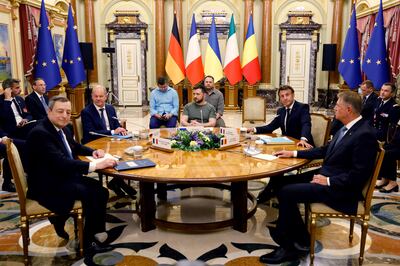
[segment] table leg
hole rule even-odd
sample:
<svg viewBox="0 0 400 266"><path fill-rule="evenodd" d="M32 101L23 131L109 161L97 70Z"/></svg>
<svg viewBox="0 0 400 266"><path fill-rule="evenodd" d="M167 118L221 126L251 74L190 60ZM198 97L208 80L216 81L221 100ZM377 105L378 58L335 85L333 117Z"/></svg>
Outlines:
<svg viewBox="0 0 400 266"><path fill-rule="evenodd" d="M234 221L233 228L238 231L242 232L246 232L247 230L247 185L248 187L247 181L240 181L238 182L232 182L231 185L231 199L233 211L233 217Z"/></svg>
<svg viewBox="0 0 400 266"><path fill-rule="evenodd" d="M140 194L140 210L141 228L143 232L146 232L155 229L156 227L154 222L155 218L156 211L155 198L154 183L152 182L139 182Z"/></svg>

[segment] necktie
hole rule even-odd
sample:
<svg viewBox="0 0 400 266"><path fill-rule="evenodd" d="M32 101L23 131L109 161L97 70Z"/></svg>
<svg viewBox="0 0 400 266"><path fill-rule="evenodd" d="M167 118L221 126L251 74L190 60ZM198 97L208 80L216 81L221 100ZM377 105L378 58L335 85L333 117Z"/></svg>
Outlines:
<svg viewBox="0 0 400 266"><path fill-rule="evenodd" d="M107 129L106 124L105 118L104 115L104 108L100 108L99 111L100 109L100 115L104 129Z"/></svg>
<svg viewBox="0 0 400 266"><path fill-rule="evenodd" d="M381 102L378 108L378 109L382 107L384 103L384 101L382 99Z"/></svg>
<svg viewBox="0 0 400 266"><path fill-rule="evenodd" d="M362 104L365 105L365 103L367 99L366 95L365 97L364 95Z"/></svg>
<svg viewBox="0 0 400 266"><path fill-rule="evenodd" d="M289 118L291 108L290 110L290 108L286 108L286 113L284 122L285 128L285 133L287 130L287 121Z"/></svg>
<svg viewBox="0 0 400 266"><path fill-rule="evenodd" d="M23 117L22 109L21 108L17 102L15 98L13 98L12 101L16 107L17 110L20 116Z"/></svg>
<svg viewBox="0 0 400 266"><path fill-rule="evenodd" d="M70 159L74 159L73 158L70 147L65 138L64 139L64 135L62 131L63 130L59 130L58 133L61 139L68 154L68 156Z"/></svg>
<svg viewBox="0 0 400 266"><path fill-rule="evenodd" d="M40 99L43 106L47 113L48 109L48 106L43 96L41 96Z"/></svg>
<svg viewBox="0 0 400 266"><path fill-rule="evenodd" d="M333 148L337 147L337 144L341 141L345 134L347 130L347 128L346 127L342 127L339 132L338 138L337 138Z"/></svg>

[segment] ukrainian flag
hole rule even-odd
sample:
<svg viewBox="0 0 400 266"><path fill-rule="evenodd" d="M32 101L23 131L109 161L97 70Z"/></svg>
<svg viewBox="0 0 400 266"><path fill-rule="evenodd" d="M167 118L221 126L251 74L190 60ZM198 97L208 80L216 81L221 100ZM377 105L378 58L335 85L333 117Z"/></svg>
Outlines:
<svg viewBox="0 0 400 266"><path fill-rule="evenodd" d="M204 68L204 72L206 76L211 76L213 77L215 82L216 82L223 78L223 69L222 64L219 47L218 41L215 20L213 15L209 36L206 52Z"/></svg>

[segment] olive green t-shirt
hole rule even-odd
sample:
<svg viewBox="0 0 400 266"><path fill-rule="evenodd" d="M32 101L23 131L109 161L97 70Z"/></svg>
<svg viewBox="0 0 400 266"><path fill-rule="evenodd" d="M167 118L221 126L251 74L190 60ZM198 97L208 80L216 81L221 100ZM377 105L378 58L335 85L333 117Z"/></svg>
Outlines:
<svg viewBox="0 0 400 266"><path fill-rule="evenodd" d="M190 122L193 120L195 120L201 123L205 123L209 122L209 118L216 118L216 113L215 109L211 104L207 103L204 105L199 105L194 102L193 102L186 104L183 110L183 115L187 115L188 117L188 122Z"/></svg>

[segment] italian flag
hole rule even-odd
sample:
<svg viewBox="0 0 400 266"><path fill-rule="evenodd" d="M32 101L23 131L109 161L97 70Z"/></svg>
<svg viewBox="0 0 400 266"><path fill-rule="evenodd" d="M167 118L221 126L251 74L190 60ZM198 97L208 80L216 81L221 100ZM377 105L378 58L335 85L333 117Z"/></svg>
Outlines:
<svg viewBox="0 0 400 266"><path fill-rule="evenodd" d="M230 24L230 28L225 51L225 55L224 68L223 68L225 76L226 76L230 84L233 85L237 83L242 80L241 66L240 62L238 46L235 26L233 14L232 13Z"/></svg>

